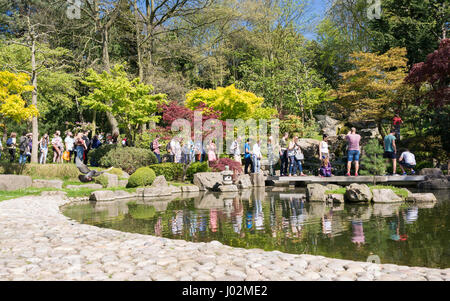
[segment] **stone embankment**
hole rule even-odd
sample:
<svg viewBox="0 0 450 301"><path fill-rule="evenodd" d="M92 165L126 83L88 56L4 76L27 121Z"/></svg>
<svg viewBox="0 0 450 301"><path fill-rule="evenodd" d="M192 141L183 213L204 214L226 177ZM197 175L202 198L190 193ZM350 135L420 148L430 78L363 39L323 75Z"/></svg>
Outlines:
<svg viewBox="0 0 450 301"><path fill-rule="evenodd" d="M320 256L287 254L276 251L268 252L258 249L244 249L225 246L218 242L202 243L195 243L100 228L75 222L62 215L59 207L69 202L61 192L51 192L41 196L26 197L0 202L0 280L187 280L359 280L450 280L450 269L435 269L333 259Z"/></svg>

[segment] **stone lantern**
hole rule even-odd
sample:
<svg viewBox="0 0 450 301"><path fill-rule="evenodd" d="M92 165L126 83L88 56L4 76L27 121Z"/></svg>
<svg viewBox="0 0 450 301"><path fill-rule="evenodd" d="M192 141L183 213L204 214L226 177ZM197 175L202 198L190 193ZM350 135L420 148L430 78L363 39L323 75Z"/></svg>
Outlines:
<svg viewBox="0 0 450 301"><path fill-rule="evenodd" d="M223 177L223 185L231 185L233 184L232 175L233 177L233 172L229 170L229 165L225 166L225 170L221 172L221 173Z"/></svg>

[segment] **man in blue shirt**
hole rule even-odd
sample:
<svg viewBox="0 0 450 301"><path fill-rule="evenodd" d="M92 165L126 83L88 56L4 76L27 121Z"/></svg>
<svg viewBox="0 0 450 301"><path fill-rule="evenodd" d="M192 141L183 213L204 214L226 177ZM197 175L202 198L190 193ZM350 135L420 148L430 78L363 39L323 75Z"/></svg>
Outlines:
<svg viewBox="0 0 450 301"><path fill-rule="evenodd" d="M244 152L245 170L245 174L249 174L248 169L249 165L251 166L251 170L252 172L254 167L253 165L252 158L252 154L249 142L249 139L247 139L245 144L244 147Z"/></svg>
<svg viewBox="0 0 450 301"><path fill-rule="evenodd" d="M399 174L396 173L396 160L397 162L396 155L396 145L395 141L396 139L395 135L395 131L396 130L392 129L389 134L385 136L383 143L385 152L384 153L384 158L391 159L393 164L393 171L392 173L394 176Z"/></svg>

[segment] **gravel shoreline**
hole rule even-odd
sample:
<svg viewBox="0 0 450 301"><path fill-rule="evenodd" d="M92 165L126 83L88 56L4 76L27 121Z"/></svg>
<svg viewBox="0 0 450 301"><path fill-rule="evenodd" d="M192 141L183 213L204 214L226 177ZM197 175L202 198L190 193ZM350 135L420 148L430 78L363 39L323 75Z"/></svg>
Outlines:
<svg viewBox="0 0 450 301"><path fill-rule="evenodd" d="M140 280L225 281L292 280L290 281L313 280L370 281L374 280L391 281L403 280L418 281L450 281L450 269L437 269L351 261L304 254L296 255L273 251L269 252L258 249L246 249L230 247L215 241L208 243L196 243L125 232L81 224L66 217L60 212L60 207L72 201L59 195L31 196L0 202L0 280Z"/></svg>

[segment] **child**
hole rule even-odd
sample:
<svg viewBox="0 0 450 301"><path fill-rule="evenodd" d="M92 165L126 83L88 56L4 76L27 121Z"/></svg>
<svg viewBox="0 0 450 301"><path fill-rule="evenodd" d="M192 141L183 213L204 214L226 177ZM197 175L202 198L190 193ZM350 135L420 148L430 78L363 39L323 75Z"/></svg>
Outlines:
<svg viewBox="0 0 450 301"><path fill-rule="evenodd" d="M322 177L329 177L333 176L332 173L332 168L328 158L326 156L322 161L322 163L320 169L319 175Z"/></svg>

